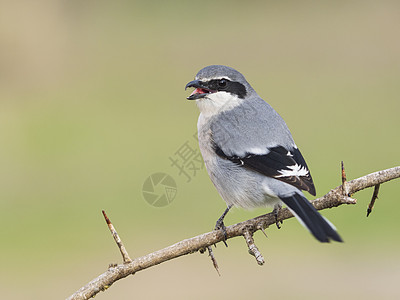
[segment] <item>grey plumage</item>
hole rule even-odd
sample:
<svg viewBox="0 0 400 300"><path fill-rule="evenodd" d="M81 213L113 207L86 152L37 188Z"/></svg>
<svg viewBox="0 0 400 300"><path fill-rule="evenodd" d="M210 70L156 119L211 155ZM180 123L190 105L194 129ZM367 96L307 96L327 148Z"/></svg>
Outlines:
<svg viewBox="0 0 400 300"><path fill-rule="evenodd" d="M297 147L285 122L271 106L261 99L242 74L228 66L213 65L204 68L198 72L194 81L189 82L186 87L196 88L187 99L196 101L201 112L198 121L198 132L200 149L209 175L217 190L228 206L232 205L244 208L251 208L263 206L272 206L279 207L283 201L307 229L321 242L327 242L331 240L342 241L334 227L321 216L302 194L301 190L306 190L315 196L315 190L311 175L304 159Z"/></svg>

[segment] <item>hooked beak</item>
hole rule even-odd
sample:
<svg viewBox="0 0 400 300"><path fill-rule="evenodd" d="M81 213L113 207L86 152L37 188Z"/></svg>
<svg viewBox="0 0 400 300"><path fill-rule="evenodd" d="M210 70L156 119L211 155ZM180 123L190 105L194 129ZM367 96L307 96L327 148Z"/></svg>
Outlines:
<svg viewBox="0 0 400 300"><path fill-rule="evenodd" d="M193 80L186 85L185 90L188 88L193 87L196 89L186 98L189 100L196 100L202 98L203 98L208 94L217 92L215 90L211 90L206 87L203 82L202 82L198 80Z"/></svg>

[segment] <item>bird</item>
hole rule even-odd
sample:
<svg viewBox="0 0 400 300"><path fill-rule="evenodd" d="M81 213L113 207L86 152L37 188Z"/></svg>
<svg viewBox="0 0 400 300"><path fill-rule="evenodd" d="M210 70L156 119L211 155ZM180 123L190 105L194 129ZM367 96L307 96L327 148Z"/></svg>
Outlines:
<svg viewBox="0 0 400 300"><path fill-rule="evenodd" d="M224 224L224 219L226 215L233 206L245 209L250 209L260 207L272 207L276 217L283 204L287 207L303 226L305 226L318 241L325 243L332 241L343 242L333 224L320 214L306 198L302 191L306 191L315 196L316 192L311 173L284 120L269 104L260 97L240 72L230 67L222 65L210 65L200 70L193 81L188 82L185 89L194 88L193 92L186 99L195 100L200 112L197 125L199 146L209 177L220 195L227 204L227 208L218 220L214 229L223 230L226 241L226 228Z"/></svg>

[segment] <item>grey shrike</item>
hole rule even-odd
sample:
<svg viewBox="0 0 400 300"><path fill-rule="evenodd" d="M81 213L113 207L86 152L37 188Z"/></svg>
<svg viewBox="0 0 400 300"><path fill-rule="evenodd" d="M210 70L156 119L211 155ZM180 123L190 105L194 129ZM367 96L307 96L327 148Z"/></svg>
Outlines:
<svg viewBox="0 0 400 300"><path fill-rule="evenodd" d="M222 220L232 206L247 208L273 206L275 213L279 210L283 202L304 226L321 242L342 241L334 226L317 211L300 190L304 190L315 196L316 192L310 172L304 159L294 141L286 124L279 114L257 94L241 73L230 67L219 65L211 65L200 70L193 81L189 82L185 88L195 88L187 99L196 101L200 111L198 122L198 135L200 148L209 176L221 196L226 202L228 207L217 223L216 229L226 230Z"/></svg>

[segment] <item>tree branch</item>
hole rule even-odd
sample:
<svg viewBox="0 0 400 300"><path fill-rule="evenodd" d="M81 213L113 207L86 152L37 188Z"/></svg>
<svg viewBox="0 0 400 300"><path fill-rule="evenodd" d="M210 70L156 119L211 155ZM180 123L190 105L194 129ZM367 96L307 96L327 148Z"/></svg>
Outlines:
<svg viewBox="0 0 400 300"><path fill-rule="evenodd" d="M135 259L131 262L109 267L107 271L93 280L73 294L67 299L88 299L94 296L98 293L107 289L116 281L140 271L178 257L200 251L204 252L205 249L215 244L224 240L224 234L220 231L212 231L192 238L183 240L168 247ZM346 177L343 168L342 173L343 184L333 189L325 195L311 202L317 210L335 207L345 204L356 204L356 200L350 197L355 193L366 188L373 187L400 177L400 166L372 173L350 181L346 181ZM283 220L293 217L289 210L286 208L280 210L278 216L271 213L267 214L239 223L226 227L227 240L239 236L244 237L251 253L255 256L259 264L263 263L264 259L258 249L255 245L252 236L256 231L261 230L265 233L264 229L270 225ZM216 262L211 252L210 255L215 266Z"/></svg>
<svg viewBox="0 0 400 300"><path fill-rule="evenodd" d="M103 215L111 233L116 243L120 250L123 260L124 264L132 262L132 260L129 256L129 255L120 238L118 234L110 220L107 216L105 211L103 209L102 211Z"/></svg>

